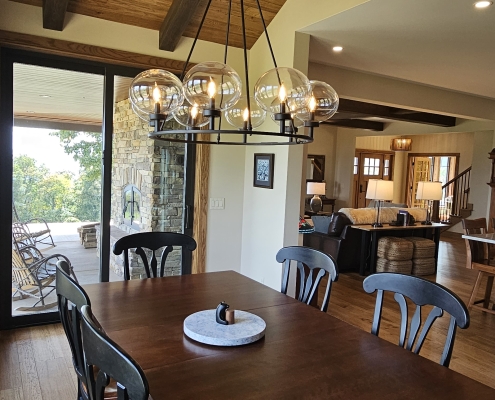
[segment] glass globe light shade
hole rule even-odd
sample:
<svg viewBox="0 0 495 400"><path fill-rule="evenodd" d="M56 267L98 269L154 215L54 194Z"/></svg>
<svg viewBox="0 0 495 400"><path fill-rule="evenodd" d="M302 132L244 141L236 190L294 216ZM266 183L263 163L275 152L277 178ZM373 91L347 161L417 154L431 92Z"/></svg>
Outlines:
<svg viewBox="0 0 495 400"><path fill-rule="evenodd" d="M241 95L242 83L240 78L236 71L229 66L225 64L217 62L203 62L190 69L183 80L184 94L190 104L197 104L201 108L206 109L210 108L210 99L214 99L214 108L224 111L233 106L239 99Z"/></svg>
<svg viewBox="0 0 495 400"><path fill-rule="evenodd" d="M248 109L247 99L243 97L232 107L229 110L225 111L225 116L228 122L232 125L242 130L244 126L244 114L246 109ZM250 107L251 125L253 129L258 128L264 121L266 117L266 112L260 108L258 104L253 97L250 97Z"/></svg>
<svg viewBox="0 0 495 400"><path fill-rule="evenodd" d="M179 108L174 111L173 116L176 121L180 124L187 127L201 127L207 125L209 122L209 118L204 116L203 115L203 109L197 107L197 114L195 123L193 125L191 109L194 107L186 101Z"/></svg>
<svg viewBox="0 0 495 400"><path fill-rule="evenodd" d="M155 112L155 106L158 102L160 106L160 113L165 114L170 114L182 104L184 99L182 84L178 78L173 74L167 71L159 69L151 69L142 72L135 77L131 83L129 90L129 96L134 110L139 110L138 114L142 119L145 114L146 120L150 120L148 114Z"/></svg>
<svg viewBox="0 0 495 400"><path fill-rule="evenodd" d="M280 104L284 99L290 110L297 110L305 107L310 95L310 82L306 76L296 69L284 67L279 67L268 71L259 78L255 85L255 98L261 108L270 113L276 113L280 112Z"/></svg>
<svg viewBox="0 0 495 400"><path fill-rule="evenodd" d="M312 96L309 98L314 97L315 101L314 116L314 120L319 122L327 120L333 116L337 111L339 104L339 97L335 90L327 83L320 81L312 81L311 82ZM310 107L309 100L305 107L298 110L296 114L297 118L306 121L310 120Z"/></svg>

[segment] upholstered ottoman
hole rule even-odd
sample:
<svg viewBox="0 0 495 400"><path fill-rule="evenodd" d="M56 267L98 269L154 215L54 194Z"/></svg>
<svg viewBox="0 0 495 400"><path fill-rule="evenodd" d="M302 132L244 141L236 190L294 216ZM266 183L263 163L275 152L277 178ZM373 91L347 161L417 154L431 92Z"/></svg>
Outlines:
<svg viewBox="0 0 495 400"><path fill-rule="evenodd" d="M378 242L377 253L377 257L388 260L393 261L400 261L411 260L413 255L413 243L403 238L394 237L390 237L386 236L379 239Z"/></svg>
<svg viewBox="0 0 495 400"><path fill-rule="evenodd" d="M435 273L435 258L431 257L433 258L421 258L413 259L412 262L412 274L415 275L431 275Z"/></svg>
<svg viewBox="0 0 495 400"><path fill-rule="evenodd" d="M407 237L406 240L410 241L413 245L413 252L412 259L418 259L435 258L435 245L434 241L425 238L417 237Z"/></svg>
<svg viewBox="0 0 495 400"><path fill-rule="evenodd" d="M376 264L376 272L391 272L407 274L411 274L412 266L412 260L388 260L384 258L378 257Z"/></svg>

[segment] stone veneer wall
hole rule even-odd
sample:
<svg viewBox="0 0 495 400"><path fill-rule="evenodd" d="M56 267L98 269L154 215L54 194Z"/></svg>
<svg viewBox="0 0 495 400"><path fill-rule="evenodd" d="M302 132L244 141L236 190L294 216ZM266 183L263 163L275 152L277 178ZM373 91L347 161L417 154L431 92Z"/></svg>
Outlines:
<svg viewBox="0 0 495 400"><path fill-rule="evenodd" d="M122 192L125 186L133 183L141 193L140 215L142 219L140 232L151 231L182 232L184 172L184 145L176 143L159 143L152 139L148 138L149 128L148 123L140 119L131 108L130 101L126 99L115 104L112 156L112 194L111 207L112 225L128 233L136 233L136 229L124 224ZM180 251L174 251L167 259L166 275L180 274ZM144 272L141 259L134 254L130 254L132 277L141 277ZM118 275L123 276L123 257L117 257L111 254L111 267ZM117 238L111 238L111 247Z"/></svg>

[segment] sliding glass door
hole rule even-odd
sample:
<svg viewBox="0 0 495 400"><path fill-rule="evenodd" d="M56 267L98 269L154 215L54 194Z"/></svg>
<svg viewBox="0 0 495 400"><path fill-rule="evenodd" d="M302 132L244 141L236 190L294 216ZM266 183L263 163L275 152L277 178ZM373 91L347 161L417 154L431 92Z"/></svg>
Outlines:
<svg viewBox="0 0 495 400"><path fill-rule="evenodd" d="M0 240L2 244L0 276L0 329L59 320L55 292L55 266L58 259L68 259L73 267L75 277L82 285L122 279L119 261L111 254L111 246L118 237L141 231L165 231L192 234L195 152L193 147L155 142L147 137L149 125L133 113L128 97L129 82L140 70L1 48L0 103L0 205ZM166 275L190 273L191 261L177 253ZM135 279L141 277L136 267Z"/></svg>

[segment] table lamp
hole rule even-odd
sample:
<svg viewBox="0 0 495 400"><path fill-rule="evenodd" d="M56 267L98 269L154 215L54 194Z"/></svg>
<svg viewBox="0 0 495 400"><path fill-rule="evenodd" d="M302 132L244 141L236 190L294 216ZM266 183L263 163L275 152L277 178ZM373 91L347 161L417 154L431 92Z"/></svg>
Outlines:
<svg viewBox="0 0 495 400"><path fill-rule="evenodd" d="M307 182L307 194L312 194L313 198L310 201L310 209L315 213L321 212L322 207L322 201L319 195L325 195L325 187L327 185L323 182Z"/></svg>
<svg viewBox="0 0 495 400"><path fill-rule="evenodd" d="M421 224L426 225L431 225L431 211L430 213L431 205L431 201L437 200L441 200L443 195L442 190L442 183L436 181L432 182L428 181L422 181L418 183L416 197L417 200L427 200L427 216L426 220Z"/></svg>
<svg viewBox="0 0 495 400"><path fill-rule="evenodd" d="M393 200L393 181L387 180L369 179L366 194L366 199L370 199L378 201L377 211L376 216L376 222L371 225L374 227L384 227L380 222L380 212L381 202L385 200Z"/></svg>

